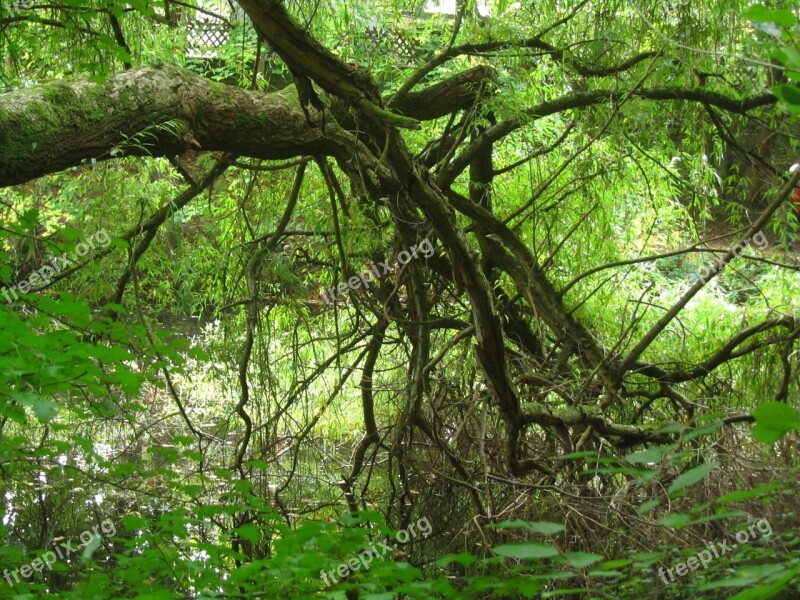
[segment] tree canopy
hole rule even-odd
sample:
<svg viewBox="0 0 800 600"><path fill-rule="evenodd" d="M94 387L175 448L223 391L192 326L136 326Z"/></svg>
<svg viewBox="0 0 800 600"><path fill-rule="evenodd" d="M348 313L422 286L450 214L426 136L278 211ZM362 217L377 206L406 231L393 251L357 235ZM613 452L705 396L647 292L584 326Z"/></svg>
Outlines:
<svg viewBox="0 0 800 600"><path fill-rule="evenodd" d="M0 532L0 564L11 567L0 595L51 594L77 598L164 597L640 597L791 597L798 592L797 478L800 194L797 128L800 98L800 26L797 6L731 1L426 2L403 0L242 0L222 2L59 0L53 3L7 2L0 6L0 173L3 341L0 362L0 465L6 502ZM84 539L80 556L47 561L54 539ZM696 549L736 534L738 549L705 562ZM355 556L376 558L343 568Z"/></svg>

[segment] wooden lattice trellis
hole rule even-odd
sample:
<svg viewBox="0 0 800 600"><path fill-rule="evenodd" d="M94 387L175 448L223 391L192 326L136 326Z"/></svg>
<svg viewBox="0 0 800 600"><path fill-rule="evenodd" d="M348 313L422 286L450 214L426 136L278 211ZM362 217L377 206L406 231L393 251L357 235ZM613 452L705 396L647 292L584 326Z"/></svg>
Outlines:
<svg viewBox="0 0 800 600"><path fill-rule="evenodd" d="M221 23L197 21L187 23L187 41L188 45L187 50L188 55L192 57L204 58L215 57L217 56L215 49L221 47L227 42L231 29L229 25Z"/></svg>
<svg viewBox="0 0 800 600"><path fill-rule="evenodd" d="M412 63L420 59L422 52L417 46L414 39L402 30L376 29L365 28L364 30L349 36L351 42L373 51L379 49L407 62ZM194 58L217 58L216 49L224 45L228 39L232 30L231 25L221 22L194 21L187 24L187 55Z"/></svg>
<svg viewBox="0 0 800 600"><path fill-rule="evenodd" d="M421 53L413 39L405 34L402 30L374 29L366 28L364 33L357 37L365 41L367 46L376 49L380 47L387 51L391 55L412 62L420 58Z"/></svg>

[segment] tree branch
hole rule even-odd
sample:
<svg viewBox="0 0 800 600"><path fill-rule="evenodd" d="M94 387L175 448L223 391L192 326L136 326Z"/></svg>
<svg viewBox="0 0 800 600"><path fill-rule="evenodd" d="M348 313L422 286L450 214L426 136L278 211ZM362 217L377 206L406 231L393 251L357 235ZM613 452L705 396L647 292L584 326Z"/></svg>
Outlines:
<svg viewBox="0 0 800 600"><path fill-rule="evenodd" d="M111 76L103 83L80 80L69 82L60 81L0 95L0 187L17 184L94 159L99 161L126 155L149 156L171 156L193 149L228 152L239 155L274 160L313 154L331 155L338 149L343 156L352 143L337 127L330 127L325 133L309 127L291 88L269 94L248 91L210 81L191 72L174 66L130 70Z"/></svg>
<svg viewBox="0 0 800 600"><path fill-rule="evenodd" d="M714 106L735 114L744 114L756 108L774 104L777 99L770 93L739 100L718 93L703 89L681 88L651 88L632 91L599 90L569 94L543 102L488 129L444 169L440 177L443 186L449 186L461 172L465 170L482 148L495 142L531 122L550 115L573 109L584 108L607 102L615 102L630 96L652 101L673 100L681 100L695 102L709 106Z"/></svg>

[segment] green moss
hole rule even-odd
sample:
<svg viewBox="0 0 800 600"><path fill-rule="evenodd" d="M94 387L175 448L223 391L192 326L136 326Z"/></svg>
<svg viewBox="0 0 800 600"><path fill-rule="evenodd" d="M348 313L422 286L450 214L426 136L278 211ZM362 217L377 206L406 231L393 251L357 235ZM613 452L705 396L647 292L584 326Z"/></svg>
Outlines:
<svg viewBox="0 0 800 600"><path fill-rule="evenodd" d="M275 96L280 98L288 108L292 108L301 109L301 107L296 87L293 83L279 91L271 93Z"/></svg>
<svg viewBox="0 0 800 600"><path fill-rule="evenodd" d="M43 85L39 90L42 97L46 101L60 107L72 107L79 103L79 98L72 87L63 82L54 82Z"/></svg>
<svg viewBox="0 0 800 600"><path fill-rule="evenodd" d="M14 92L6 110L0 113L0 159L12 163L30 160L42 151L42 146L58 136L67 122L74 122L77 116L85 114L97 104L90 98L82 97L73 87L63 82L50 82L29 90L21 90ZM95 114L102 112L98 109L94 109Z"/></svg>
<svg viewBox="0 0 800 600"><path fill-rule="evenodd" d="M227 96L228 92L225 85L218 82L210 82L209 85L210 90L213 96L217 98L223 98Z"/></svg>
<svg viewBox="0 0 800 600"><path fill-rule="evenodd" d="M253 115L248 114L244 112L237 114L235 123L237 127L245 129L248 128L258 128L264 125L261 120Z"/></svg>

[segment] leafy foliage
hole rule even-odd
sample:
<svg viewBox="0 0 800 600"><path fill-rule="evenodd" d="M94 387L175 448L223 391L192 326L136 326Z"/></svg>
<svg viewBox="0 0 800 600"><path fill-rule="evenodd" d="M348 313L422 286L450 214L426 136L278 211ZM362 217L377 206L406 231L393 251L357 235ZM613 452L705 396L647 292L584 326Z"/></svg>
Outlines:
<svg viewBox="0 0 800 600"><path fill-rule="evenodd" d="M162 114L144 98L152 123L131 133L113 112L67 138L114 139L82 164L0 190L0 282L10 294L0 308L0 470L4 502L0 527L0 597L127 598L308 598L791 597L798 593L798 328L797 225L789 202L778 205L796 159L800 68L797 9L738 2L456 2L453 15L401 0L284 3L297 27L287 39L307 42L304 53L279 53L284 38L258 27L252 5L208 2L63 0L13 11L1 2L0 140L13 139L15 111L38 96L55 107L68 101L48 80L107 81L123 70L136 83L137 67L175 64L212 80L188 119ZM320 140L279 161L261 160L274 140L225 140L225 152L206 152L197 128L220 117L227 84L251 91L240 120L274 102L285 109L275 140L289 145L280 126L299 120ZM391 117L449 107L406 131L382 121L334 86L357 87L367 80ZM189 56L189 28L202 20L228 32L211 57ZM103 520L116 524L114 535L89 535L80 549L42 569L35 562ZM396 259L426 238L434 251L357 285L352 276ZM20 282L61 256L79 257L40 288L21 291ZM88 234L109 230L113 242L85 257L76 251ZM312 69L317 64L340 66L350 79L328 81ZM735 539L732 549L695 568L696 556ZM430 536L401 535L422 517L432 524ZM59 126L41 112L29 134ZM498 382L506 381L518 405L506 403ZM348 289L326 302L321 292L342 284ZM185 80L168 83L196 101ZM123 94L114 109L131 109Z"/></svg>

